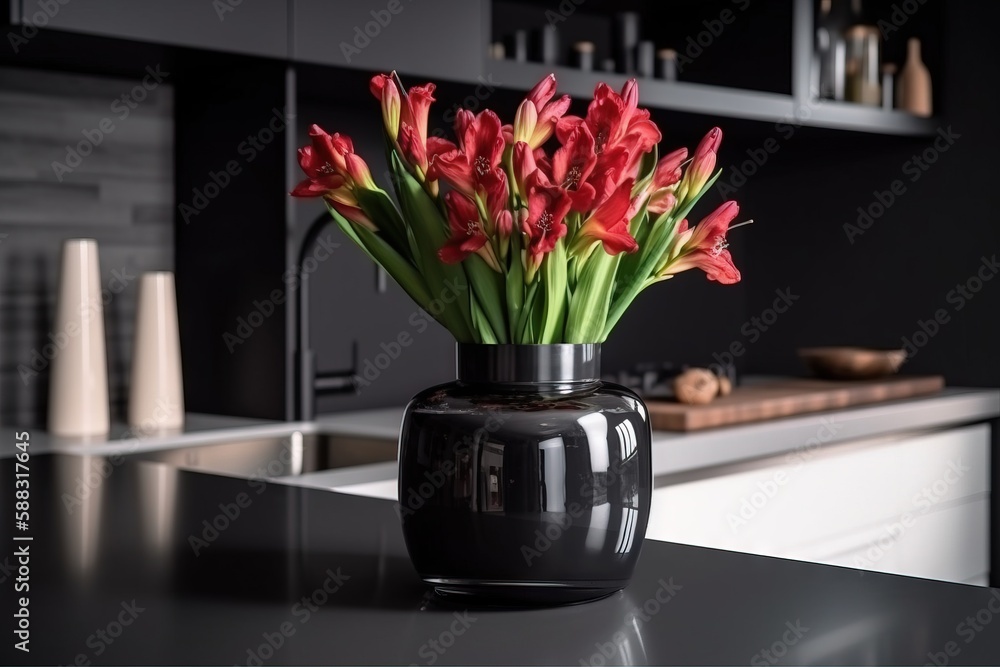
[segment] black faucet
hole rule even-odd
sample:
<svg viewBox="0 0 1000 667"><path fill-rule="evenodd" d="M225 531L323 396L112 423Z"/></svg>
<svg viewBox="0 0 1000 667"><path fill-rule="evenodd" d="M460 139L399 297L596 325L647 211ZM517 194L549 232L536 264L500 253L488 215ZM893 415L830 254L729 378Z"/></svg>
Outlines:
<svg viewBox="0 0 1000 667"><path fill-rule="evenodd" d="M296 267L298 282L298 292L296 316L296 343L295 354L296 376L296 419L302 421L312 421L315 417L315 401L317 395L344 394L357 393L358 387L356 379L358 363L358 344L356 340L352 342L352 359L351 368L347 370L318 373L315 366L315 354L310 345L309 310L309 286L308 275L304 273L303 268L306 252L313 246L322 230L332 221L328 213L324 213L315 220L306 231L299 248Z"/></svg>

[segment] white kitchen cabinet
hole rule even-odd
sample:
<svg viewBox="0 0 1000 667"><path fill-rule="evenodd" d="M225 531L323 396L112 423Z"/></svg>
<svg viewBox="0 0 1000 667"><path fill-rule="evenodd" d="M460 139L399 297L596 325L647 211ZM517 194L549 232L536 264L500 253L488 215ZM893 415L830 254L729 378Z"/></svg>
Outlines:
<svg viewBox="0 0 1000 667"><path fill-rule="evenodd" d="M971 502L928 513L915 519L907 529L891 531L882 526L859 533L854 547L848 551L833 553L822 548L809 553L793 553L788 557L869 570L959 582L985 584L988 573L987 561L989 536L988 529L989 508L987 499L978 499Z"/></svg>
<svg viewBox="0 0 1000 667"><path fill-rule="evenodd" d="M988 568L989 474L990 426L983 424L935 432L856 441L815 448L805 447L782 456L725 466L676 477L654 491L648 538L951 581L984 583Z"/></svg>

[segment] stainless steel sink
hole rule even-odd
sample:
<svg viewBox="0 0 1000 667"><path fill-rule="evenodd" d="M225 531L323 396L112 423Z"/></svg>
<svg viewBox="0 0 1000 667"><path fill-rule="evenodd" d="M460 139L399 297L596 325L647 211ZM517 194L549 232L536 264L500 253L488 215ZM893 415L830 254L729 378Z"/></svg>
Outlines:
<svg viewBox="0 0 1000 667"><path fill-rule="evenodd" d="M296 476L314 472L395 461L397 457L397 444L395 440L357 436L317 433L301 433L297 431L285 436L250 438L220 442L199 443L167 449L136 452L129 455L130 459L164 463L179 468L246 478L272 478Z"/></svg>

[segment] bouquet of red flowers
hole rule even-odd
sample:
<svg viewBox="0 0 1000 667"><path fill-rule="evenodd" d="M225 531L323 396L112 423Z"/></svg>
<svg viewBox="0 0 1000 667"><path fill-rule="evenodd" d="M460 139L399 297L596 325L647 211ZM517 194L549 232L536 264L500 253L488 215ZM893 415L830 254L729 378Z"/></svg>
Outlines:
<svg viewBox="0 0 1000 667"><path fill-rule="evenodd" d="M727 248L726 234L739 209L735 201L726 202L693 227L685 217L720 174L714 170L722 131L714 127L701 141L690 160L685 147L656 159L661 134L647 110L639 108L637 82L628 80L620 94L600 83L584 117L568 115L569 96L555 97L557 82L552 74L538 83L519 106L513 124L503 124L494 111L459 111L454 126L456 142L428 134L428 115L435 87L432 83L405 90L395 73L375 75L369 88L380 103L396 201L376 184L365 161L355 153L350 137L311 126L311 145L299 150L299 162L307 177L290 194L301 197L322 197L339 227L461 342L534 344L602 342L641 290L691 268L701 268L710 279L731 285L741 279ZM550 155L544 147L554 135L559 145Z"/></svg>

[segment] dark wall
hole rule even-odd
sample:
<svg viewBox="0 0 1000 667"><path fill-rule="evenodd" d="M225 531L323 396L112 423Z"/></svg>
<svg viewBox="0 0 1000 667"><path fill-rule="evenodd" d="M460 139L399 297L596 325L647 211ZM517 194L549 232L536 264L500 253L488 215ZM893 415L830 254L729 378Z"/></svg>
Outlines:
<svg viewBox="0 0 1000 667"><path fill-rule="evenodd" d="M175 224L179 319L187 409L191 411L282 419L285 415L285 319L289 289L285 281L287 196L281 186L289 163L290 144L286 131L294 116L294 106L289 100L285 67L276 63L256 62L252 68L233 58L189 53L180 58L176 105L177 138L175 148L177 162ZM219 70L230 72L222 81L216 74Z"/></svg>
<svg viewBox="0 0 1000 667"><path fill-rule="evenodd" d="M745 279L748 317L761 315L772 303L776 289L789 287L799 299L750 345L745 356L745 371L789 374L802 370L793 350L798 346L850 344L895 347L914 341L906 373L943 373L950 384L996 386L1000 380L1000 356L996 348L1000 307L1000 279L979 283L978 271L992 277L1000 268L984 268L983 258L995 258L1000 248L996 210L1000 201L996 180L1000 140L995 125L1000 77L984 58L984 47L994 41L993 27L1000 21L1000 5L967 0L945 4L943 76L934 81L941 105L940 134L928 138L903 139L802 129L781 143L781 148L735 195L751 209L758 223L746 232ZM747 157L739 149L727 156L736 162ZM747 148L760 147L759 137L743 141ZM891 205L887 194L895 180L897 192ZM859 206L875 215L860 220ZM912 159L924 155L926 170ZM956 289L967 285L966 296Z"/></svg>

